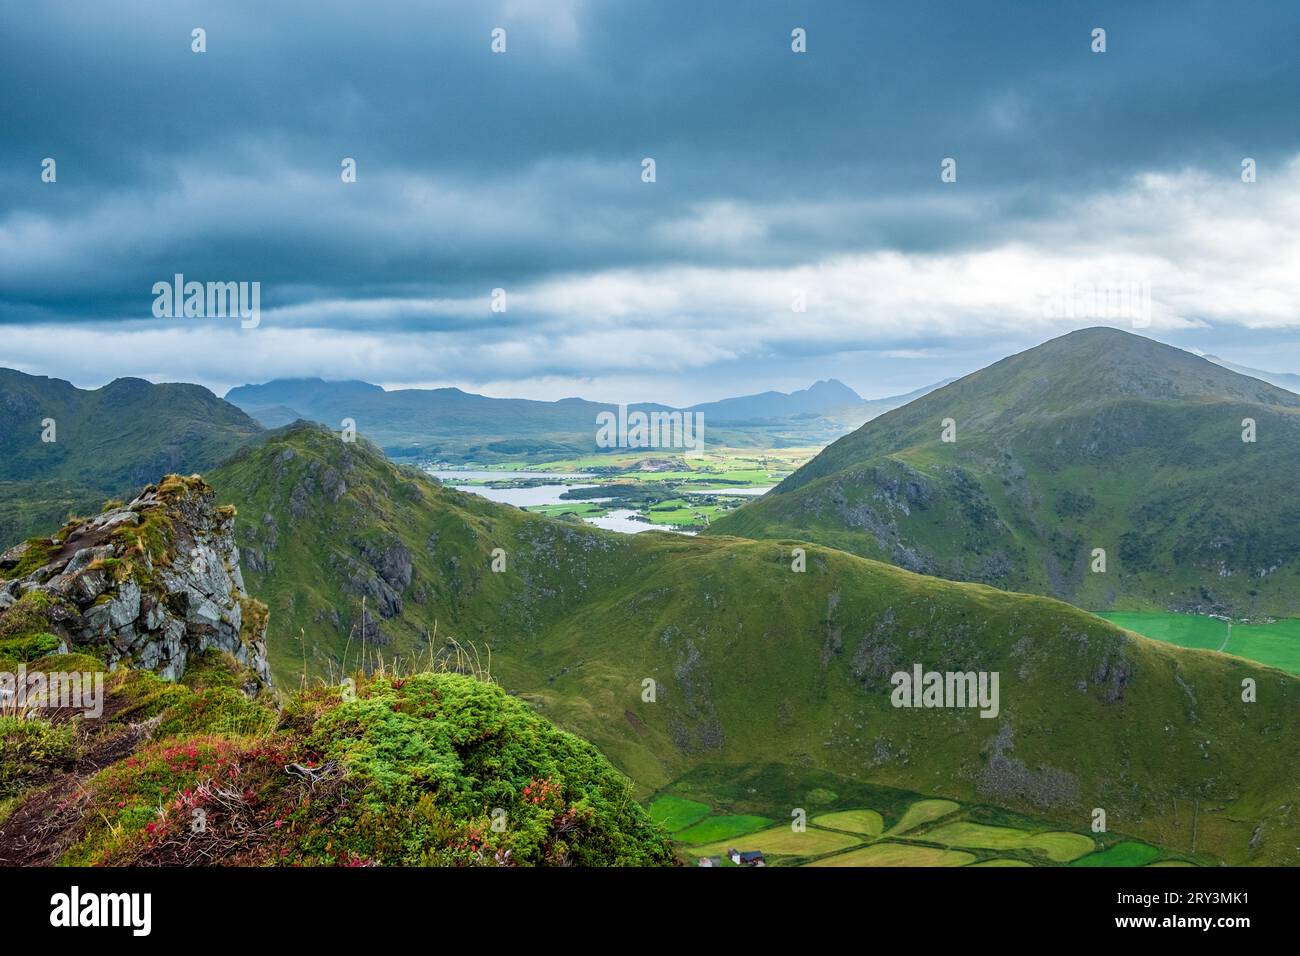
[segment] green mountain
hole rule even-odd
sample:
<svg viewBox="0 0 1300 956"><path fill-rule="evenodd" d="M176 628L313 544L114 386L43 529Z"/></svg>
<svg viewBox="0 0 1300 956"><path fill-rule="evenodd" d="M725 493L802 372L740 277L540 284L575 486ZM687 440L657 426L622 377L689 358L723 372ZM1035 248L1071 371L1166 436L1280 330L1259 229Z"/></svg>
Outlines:
<svg viewBox="0 0 1300 956"><path fill-rule="evenodd" d="M263 429L247 415L200 386L188 384L154 384L135 378L118 379L99 389L82 390L65 381L0 368L0 540L11 542L62 523L70 512L96 512L106 497L126 497L168 473L206 471Z"/></svg>
<svg viewBox="0 0 1300 956"><path fill-rule="evenodd" d="M1084 830L1099 806L1117 831L1234 862L1300 862L1300 810L1293 799L1300 781L1300 679L1240 659L1150 642L1058 601L932 578L828 548L807 546L806 571L793 570L792 543L650 533L629 536L536 516L441 486L412 469L394 466L364 442L348 444L321 428L302 424L272 433L208 475L221 500L237 505L236 534L249 590L270 606L268 649L277 685L295 686L303 673L337 679L359 667L471 666L485 672L557 724L592 741L648 795L694 774L731 782L766 767L783 780L836 779L994 805ZM897 708L891 704L891 675L917 664L929 670L998 672L1001 682L999 714L991 720L963 708ZM1245 679L1257 685L1259 703L1242 703Z"/></svg>
<svg viewBox="0 0 1300 956"><path fill-rule="evenodd" d="M1151 340L1114 329L1077 331L995 364L873 420L833 444L770 493L717 520L708 533L759 538L803 538L933 575L1057 597L1088 608L1293 616L1300 612L1300 500L1295 493L1295 465L1300 459L1300 396ZM1105 571L1094 570L1094 549L1105 550ZM1243 441L1246 419L1254 421L1254 442Z"/></svg>

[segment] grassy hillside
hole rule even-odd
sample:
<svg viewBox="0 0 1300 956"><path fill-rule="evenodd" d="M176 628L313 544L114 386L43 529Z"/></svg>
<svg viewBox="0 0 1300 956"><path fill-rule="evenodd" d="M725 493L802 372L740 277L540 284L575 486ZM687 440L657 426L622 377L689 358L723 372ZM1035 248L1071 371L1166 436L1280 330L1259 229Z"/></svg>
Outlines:
<svg viewBox="0 0 1300 956"><path fill-rule="evenodd" d="M832 445L766 496L719 519L708 532L758 538L805 538L928 574L1054 596L1088 608L1293 616L1300 610L1300 502L1294 494L1294 465L1300 458L1300 397L1159 343L1112 329L1091 329L1064 336L978 372L873 420ZM1245 418L1256 421L1256 442L1241 441ZM1093 549L1105 549L1106 571L1093 571ZM955 427L955 442L943 441L945 419Z"/></svg>
<svg viewBox="0 0 1300 956"><path fill-rule="evenodd" d="M0 368L0 541L6 545L63 522L69 512L96 512L106 498L126 496L169 473L206 471L263 429L243 412L199 386L186 384L154 384L138 379L119 379L97 390L83 390L63 381ZM45 419L54 420L53 442L42 441Z"/></svg>
<svg viewBox="0 0 1300 956"><path fill-rule="evenodd" d="M221 499L236 504L246 582L272 610L268 643L278 684L294 686L302 671L335 677L362 663L361 598L369 611L363 660L457 660L452 638L507 688L562 726L594 742L648 794L702 767L726 777L773 765L1023 811L1071 830L1087 826L1093 807L1105 808L1112 827L1162 845L1188 846L1231 862L1297 862L1300 680L1232 657L1152 643L1053 600L929 578L841 552L810 546L805 573L791 570L790 543L648 534L625 536L535 516L441 487L415 472L396 468L364 444L349 445L322 429L300 425L269 436L209 475ZM1002 713L990 720L969 711L891 707L889 675L919 662L928 669L999 671ZM1259 703L1240 701L1244 678L1258 682ZM505 570L492 571L494 549L505 556ZM655 681L655 701L643 699L646 679Z"/></svg>
<svg viewBox="0 0 1300 956"><path fill-rule="evenodd" d="M0 548L8 547L39 531L63 525L70 515L97 513L107 497L105 493L94 487L74 482L32 480L28 481L0 481Z"/></svg>

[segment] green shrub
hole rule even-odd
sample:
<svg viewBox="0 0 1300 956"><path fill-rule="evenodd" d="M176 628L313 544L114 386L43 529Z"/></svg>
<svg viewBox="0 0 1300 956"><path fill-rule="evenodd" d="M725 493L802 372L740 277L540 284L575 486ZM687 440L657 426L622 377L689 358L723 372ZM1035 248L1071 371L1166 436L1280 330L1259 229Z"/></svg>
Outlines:
<svg viewBox="0 0 1300 956"><path fill-rule="evenodd" d="M239 600L241 611L241 626L240 635L241 641L247 646L256 640L264 634L269 618L269 610L266 604L256 599L240 595Z"/></svg>
<svg viewBox="0 0 1300 956"><path fill-rule="evenodd" d="M107 692L120 699L121 706L113 715L114 720L121 723L132 723L147 720L162 713L175 704L183 702L190 694L189 689L179 684L168 681L149 671L138 671L123 669L114 673Z"/></svg>
<svg viewBox="0 0 1300 956"><path fill-rule="evenodd" d="M180 682L194 691L215 687L240 688L255 677L253 671L241 663L230 653L213 649L208 649L197 655L191 654L187 660L185 672Z"/></svg>
<svg viewBox="0 0 1300 956"><path fill-rule="evenodd" d="M0 657L21 662L29 662L49 654L57 649L61 642L59 638L49 633L38 633L16 638L0 639Z"/></svg>
<svg viewBox="0 0 1300 956"><path fill-rule="evenodd" d="M524 864L554 863L643 865L668 863L673 859L666 835L632 798L630 785L592 745L558 729L497 686L453 673L423 673L404 679L374 679L358 689L357 699L343 702L316 720L306 744L325 761L338 760L357 785L361 811L347 834L351 853L408 864L492 862L496 853L509 851L514 862ZM460 840L432 847L420 834L442 832L449 820L460 821ZM408 837L394 859L384 848L404 830ZM492 829L495 810L505 810L505 829Z"/></svg>
<svg viewBox="0 0 1300 956"><path fill-rule="evenodd" d="M295 693L279 716L246 699L231 687L209 687L196 692L175 684L153 743L91 779L82 838L61 860L69 864L496 865L672 865L671 841L632 798L630 784L591 745L559 730L498 687L461 675L426 673L407 678L358 678L354 695L332 686ZM142 701L156 701L161 692L153 675L133 676L122 685ZM197 838L189 823L200 810L207 827Z"/></svg>
<svg viewBox="0 0 1300 956"><path fill-rule="evenodd" d="M277 723L277 714L269 708L251 701L239 690L229 687L211 687L181 695L164 711L157 732L158 737L216 733L238 735L266 734Z"/></svg>
<svg viewBox="0 0 1300 956"><path fill-rule="evenodd" d="M105 670L105 665L103 660L91 654L76 652L71 652L64 654L48 654L31 662L28 670L41 670L46 672L81 673L92 673Z"/></svg>

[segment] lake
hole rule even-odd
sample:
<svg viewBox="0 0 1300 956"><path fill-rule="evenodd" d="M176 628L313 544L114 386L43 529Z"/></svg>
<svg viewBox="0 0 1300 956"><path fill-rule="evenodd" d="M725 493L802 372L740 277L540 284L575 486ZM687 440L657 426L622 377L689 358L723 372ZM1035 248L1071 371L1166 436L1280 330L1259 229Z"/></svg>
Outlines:
<svg viewBox="0 0 1300 956"><path fill-rule="evenodd" d="M520 488L495 488L478 485L457 485L447 482L448 487L481 496L493 501L518 507L530 507L542 505L579 504L586 502L604 503L612 500L608 498L583 499L579 501L570 501L560 498L563 493L572 488L590 488L599 486L588 484L549 484ZM656 525L637 519L638 511L631 509L612 509L604 515L582 519L587 523L603 529L623 533L633 534L651 530L670 531L685 534L695 534L693 530L680 530L666 525Z"/></svg>
<svg viewBox="0 0 1300 956"><path fill-rule="evenodd" d="M477 485L457 485L447 482L449 487L479 495L493 501L520 507L563 504L569 503L559 497L567 490L597 487L590 484L546 484L526 487L510 488L495 488ZM584 500L608 501L608 498ZM574 505L582 503L574 501Z"/></svg>
<svg viewBox="0 0 1300 956"><path fill-rule="evenodd" d="M568 473L482 470L478 469L426 469L427 473L453 488L481 496L495 502L523 508L540 506L607 502L613 500L607 497L566 501L561 497L567 490L600 487L580 480L595 477L587 473ZM697 531L664 525L655 525L637 518L639 512L633 509L612 509L603 516L584 518L585 522L606 530L631 534L657 530L693 535ZM564 483L554 482L523 487L495 488L482 485L465 485L465 481L492 481L535 480L548 478L561 479ZM771 488L729 488L712 491L682 491L691 495L714 495L759 496Z"/></svg>
<svg viewBox="0 0 1300 956"><path fill-rule="evenodd" d="M673 531L671 527L657 526L645 521L637 520L638 511L630 509L613 509L603 516L584 519L589 523L597 527L616 532L632 534L653 530Z"/></svg>

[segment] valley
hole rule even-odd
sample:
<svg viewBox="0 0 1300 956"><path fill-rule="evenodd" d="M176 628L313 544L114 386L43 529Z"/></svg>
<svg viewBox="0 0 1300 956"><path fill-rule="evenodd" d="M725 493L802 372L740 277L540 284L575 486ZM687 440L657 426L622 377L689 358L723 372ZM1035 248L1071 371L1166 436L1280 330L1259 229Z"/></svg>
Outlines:
<svg viewBox="0 0 1300 956"><path fill-rule="evenodd" d="M265 664L282 705L300 692L376 677L400 683L424 671L474 674L558 728L590 741L629 780L630 794L664 820L683 860L760 850L776 865L1128 865L1297 864L1300 704L1289 507L1278 489L1251 487L1258 463L1288 460L1300 399L1210 363L1114 332L1068 336L923 396L825 448L710 447L702 459L659 453L573 454L531 462L392 457L371 440L300 420L269 431L225 411L248 434L220 458L199 425L176 423L138 435L138 459L118 450L122 468L84 493L99 496L159 453L150 436L182 433L229 526L246 590L264 608ZM1000 702L987 709L895 706L891 677L920 665L944 673L999 676ZM1114 383L1093 402L1046 404L1076 372ZM94 453L78 432L60 451L69 482L86 482ZM64 507L61 485L36 483L52 504L8 502L29 524ZM25 573L56 550L56 540L34 536L8 573ZM1246 446L1223 422L1247 410L1260 423L1258 448ZM13 654L47 653L52 634L20 632ZM1228 477L1240 491L1229 505L1213 492ZM157 410L150 388L124 394ZM955 420L956 443L942 441L942 419ZM788 820L801 809L809 825L796 834Z"/></svg>
<svg viewBox="0 0 1300 956"><path fill-rule="evenodd" d="M749 499L765 493L815 455L819 448L749 450L721 448L691 459L662 453L628 452L540 463L514 471L506 465L456 468L440 463L417 463L420 468L448 486L480 494L490 500L552 517L583 520L597 527L630 533L654 529L694 533Z"/></svg>
<svg viewBox="0 0 1300 956"><path fill-rule="evenodd" d="M710 941L731 941L719 913L803 914L858 930L874 915L935 943L1171 936L1166 927L1231 943L1290 920L1282 868L1300 868L1300 100L1300 3L742 3L505 0L350 3L60 3L28 4L0 32L0 610L0 868L17 951L29 931L189 947L207 915L242 939L371 946L409 908L441 947L503 928L579 937L586 913L646 911L651 931L688 933L686 868L778 868L692 906Z"/></svg>
<svg viewBox="0 0 1300 956"><path fill-rule="evenodd" d="M346 445L326 430L300 425L273 435L212 473L212 483L239 511L236 530L249 586L270 607L269 654L278 683L293 686L303 672L333 680L358 668L460 659L463 648L490 659L492 677L555 723L592 741L633 779L640 796L666 792L715 805L717 801L680 785L694 769L724 763L728 770L777 763L822 770L851 781L920 792L923 797L999 807L1067 832L1087 825L1092 808L1105 807L1115 830L1154 846L1191 848L1193 819L1180 808L1197 803L1196 852L1227 861L1292 858L1290 802L1300 771L1291 744L1300 679L1228 655L1152 642L1056 601L927 577L824 547L808 545L807 572L791 572L790 543L660 534L621 535L534 515L430 482L420 471L394 466L364 444ZM945 670L999 671L1004 677L999 719L954 710L894 710L887 675L916 661ZM1247 676L1261 688L1259 704L1240 701L1240 683ZM641 699L647 678L657 690L653 703ZM781 821L789 809L748 814ZM496 549L505 555L504 571L492 570ZM853 806L887 810L879 800L863 800Z"/></svg>
<svg viewBox="0 0 1300 956"><path fill-rule="evenodd" d="M302 419L337 428L349 418L392 459L407 461L437 461L459 467L488 464L519 466L590 457L604 446L598 438L600 423L618 414L618 405L575 397L552 401L491 397L452 388L386 390L370 382L285 379L228 389L224 399L270 429ZM824 445L870 419L944 384L940 382L905 394L868 399L833 378L790 393L772 391L721 399L678 408L649 400L626 404L627 414L689 413L703 422L704 450L746 449L752 455L766 449L795 449Z"/></svg>

